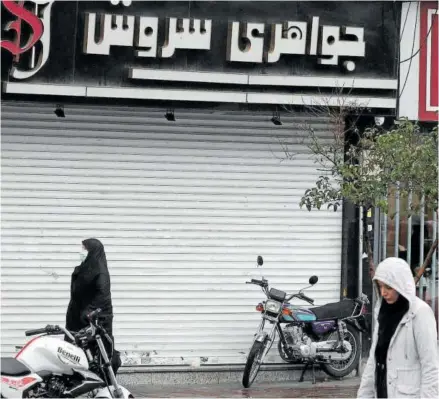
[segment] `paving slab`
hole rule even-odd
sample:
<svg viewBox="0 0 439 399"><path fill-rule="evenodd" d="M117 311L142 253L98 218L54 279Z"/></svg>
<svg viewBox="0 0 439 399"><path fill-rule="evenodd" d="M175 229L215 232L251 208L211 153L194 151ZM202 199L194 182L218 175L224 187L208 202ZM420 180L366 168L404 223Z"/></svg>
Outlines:
<svg viewBox="0 0 439 399"><path fill-rule="evenodd" d="M255 382L250 389L244 389L241 384L235 383L202 385L162 385L162 386L143 384L138 384L131 386L127 386L131 391L135 397L162 398L328 398L332 397L337 398L355 398L357 393L360 382L360 378L349 378L349 379L337 381L319 381L314 385L310 382L281 382L271 383L263 382L259 383Z"/></svg>

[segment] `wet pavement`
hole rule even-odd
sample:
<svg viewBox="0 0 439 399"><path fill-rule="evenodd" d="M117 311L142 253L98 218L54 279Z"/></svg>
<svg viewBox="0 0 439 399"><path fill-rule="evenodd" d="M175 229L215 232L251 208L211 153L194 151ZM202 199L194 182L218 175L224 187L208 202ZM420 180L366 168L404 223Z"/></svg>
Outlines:
<svg viewBox="0 0 439 399"><path fill-rule="evenodd" d="M231 384L193 385L165 385L161 386L153 385L137 385L128 387L135 397L164 398L328 398L332 397L341 398L355 398L357 393L360 381L357 377L339 381L319 381L314 385L310 382L305 382L301 383L295 382L255 383L250 389L245 389L240 385L235 383Z"/></svg>

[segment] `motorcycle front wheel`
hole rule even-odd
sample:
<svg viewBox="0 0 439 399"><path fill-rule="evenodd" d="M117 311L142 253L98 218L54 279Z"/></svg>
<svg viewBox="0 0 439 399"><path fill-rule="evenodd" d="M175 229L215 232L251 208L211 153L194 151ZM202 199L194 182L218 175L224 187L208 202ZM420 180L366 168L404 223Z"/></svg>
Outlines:
<svg viewBox="0 0 439 399"><path fill-rule="evenodd" d="M244 388L249 388L254 381L258 373L263 360L262 358L265 348L267 344L267 340L263 343L255 341L252 347L248 356L246 364L244 370L243 379L242 381Z"/></svg>

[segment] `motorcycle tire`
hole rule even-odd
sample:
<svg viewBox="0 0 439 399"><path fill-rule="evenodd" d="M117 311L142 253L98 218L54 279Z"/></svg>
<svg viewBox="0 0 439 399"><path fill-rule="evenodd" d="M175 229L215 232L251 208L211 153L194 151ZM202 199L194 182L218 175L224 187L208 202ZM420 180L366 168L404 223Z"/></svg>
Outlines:
<svg viewBox="0 0 439 399"><path fill-rule="evenodd" d="M265 348L265 344L257 341L255 341L252 347L248 356L244 371L242 383L245 388L249 388L254 381L259 371L262 361L255 365L256 367L254 374L252 374L253 366L254 368L254 363L258 361L262 354Z"/></svg>
<svg viewBox="0 0 439 399"><path fill-rule="evenodd" d="M347 325L348 334L351 334L354 339L355 343L355 355L353 360L349 366L344 369L340 370L336 368L331 364L322 364L322 368L325 373L334 378L342 378L352 373L356 368L359 362L360 358L360 352L361 348L360 341L360 335L357 329L350 325Z"/></svg>

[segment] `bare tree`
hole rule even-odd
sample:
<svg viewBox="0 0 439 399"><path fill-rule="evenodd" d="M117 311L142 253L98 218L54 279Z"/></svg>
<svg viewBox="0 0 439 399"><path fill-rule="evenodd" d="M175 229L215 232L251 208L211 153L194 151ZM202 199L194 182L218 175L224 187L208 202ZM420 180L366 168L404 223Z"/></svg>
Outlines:
<svg viewBox="0 0 439 399"><path fill-rule="evenodd" d="M337 88L330 96L324 97L320 104L306 105L307 114L311 118L327 118L330 128L330 138L319 136L312 127L312 123L305 123L301 128L305 134L305 139L301 142L306 145L313 155L321 173L314 186L305 191L300 203L301 207L305 206L310 212L313 208L319 209L324 205L336 211L344 198L363 209L365 219L369 209L378 208L387 215L389 208L389 201L394 201L396 190L400 198L408 199L411 193L415 193L424 198L423 204L429 209L437 209L438 197L438 187L437 129L427 133L421 133L419 126L407 120L400 120L389 130L370 128L361 133L357 127L357 122L367 109L367 104L362 104L342 88ZM368 256L370 277L374 277L375 269L371 246L365 222L363 233L366 251ZM416 282L421 278L438 245L437 236L422 266L415 277ZM410 203L410 209L406 211L408 216L425 211L420 203ZM288 144L281 143L286 159L292 159L295 154L289 151ZM284 107L288 111L292 110Z"/></svg>

